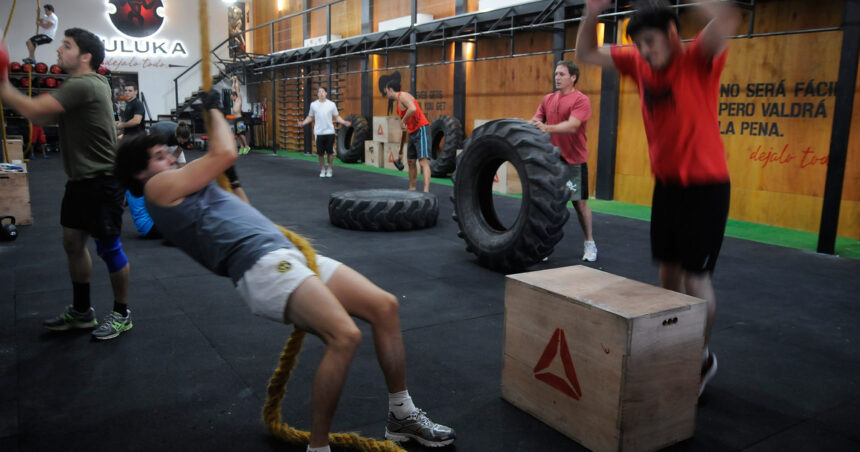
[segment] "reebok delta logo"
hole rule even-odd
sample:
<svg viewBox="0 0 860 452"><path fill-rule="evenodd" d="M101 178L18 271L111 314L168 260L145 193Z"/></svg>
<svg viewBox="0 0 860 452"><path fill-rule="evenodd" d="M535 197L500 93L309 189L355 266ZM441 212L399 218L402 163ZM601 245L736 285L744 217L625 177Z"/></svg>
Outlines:
<svg viewBox="0 0 860 452"><path fill-rule="evenodd" d="M278 263L277 267L277 271L281 273L285 273L291 269L291 266L287 261L283 260Z"/></svg>
<svg viewBox="0 0 860 452"><path fill-rule="evenodd" d="M580 399L582 395L582 391L577 378L576 373L566 340L564 331L557 327L533 371L536 379L544 382L568 396L576 400ZM541 372L548 368L556 357L556 355L560 355L565 378L561 377L550 372Z"/></svg>

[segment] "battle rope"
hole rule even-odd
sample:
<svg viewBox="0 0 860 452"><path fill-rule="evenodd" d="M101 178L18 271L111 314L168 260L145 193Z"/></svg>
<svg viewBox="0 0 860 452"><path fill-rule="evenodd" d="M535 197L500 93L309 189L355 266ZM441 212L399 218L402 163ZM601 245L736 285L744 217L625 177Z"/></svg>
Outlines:
<svg viewBox="0 0 860 452"><path fill-rule="evenodd" d="M2 135L4 155L4 161L7 163L11 163L8 151L8 140L6 132L5 113L2 99L0 99L0 129L2 129ZM2 39L4 42L10 26L15 10L17 4L17 0L13 0L12 7L4 29ZM2 74L0 77L6 77L6 74Z"/></svg>
<svg viewBox="0 0 860 452"><path fill-rule="evenodd" d="M296 327L288 339L280 357L278 366L268 384L267 397L263 410L263 420L270 432L276 436L288 442L304 444L309 443L311 433L293 428L281 420L281 403L286 391L286 384L296 363L306 332ZM329 433L329 443L365 451L380 452L407 452L392 441L378 441L371 438L362 437L355 433ZM199 0L199 17L201 40L201 60L203 83L203 92L208 92L212 85L210 71L211 59L209 47L207 0ZM316 254L312 246L304 237L278 225L279 230L305 255L308 267L317 274ZM227 176L220 174L217 179L218 186L232 193ZM204 121L209 131L208 113L204 113Z"/></svg>

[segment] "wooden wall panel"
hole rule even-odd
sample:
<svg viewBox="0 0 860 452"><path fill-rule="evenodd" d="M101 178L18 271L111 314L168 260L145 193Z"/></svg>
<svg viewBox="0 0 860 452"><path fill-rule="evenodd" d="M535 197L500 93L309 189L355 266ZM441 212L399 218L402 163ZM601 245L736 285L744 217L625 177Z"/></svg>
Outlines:
<svg viewBox="0 0 860 452"><path fill-rule="evenodd" d="M416 73L416 89L414 93L425 115L431 123L439 115L453 115L453 90L454 64L448 64L418 67ZM418 64L432 63L452 60L454 49L453 42L444 48L438 47L418 49Z"/></svg>
<svg viewBox="0 0 860 452"><path fill-rule="evenodd" d="M379 79L384 76L388 76L395 72L399 72L401 76L401 89L405 91L412 92L410 85L410 71L408 67L402 69L402 66L408 66L409 62L409 55L404 52L391 52L387 58L387 65L385 55L372 55L371 59L372 77L372 84L374 91L373 116L384 116L389 115L388 108L389 102L384 98L378 88L379 84ZM390 115L396 115L394 108L393 106ZM386 69L388 68L398 68L396 69Z"/></svg>
<svg viewBox="0 0 860 452"><path fill-rule="evenodd" d="M373 30L378 32L378 23L384 21L411 15L411 1L403 0L374 0L374 11ZM417 13L432 15L434 19L455 16L455 0L418 0L417 5Z"/></svg>
<svg viewBox="0 0 860 452"><path fill-rule="evenodd" d="M347 115L354 114L361 115L361 72L344 75L343 91L339 97L340 101L339 106L340 113L345 119ZM355 58L349 60L347 67L347 72L360 71L361 67L361 58Z"/></svg>
<svg viewBox="0 0 860 452"><path fill-rule="evenodd" d="M534 115L542 97L553 90L553 54L538 55L470 62L465 64L466 74L466 123L464 127L467 136L471 135L475 119L519 118L528 120ZM524 34L518 37L515 46L517 52L527 52L531 50L551 50L551 35L547 33ZM510 49L509 39L487 38L478 41L475 52L478 58L497 55L507 55Z"/></svg>
<svg viewBox="0 0 860 452"><path fill-rule="evenodd" d="M754 33L765 33L794 30L833 27L837 27L841 25L844 6L844 0L811 1L807 0L760 0L756 2Z"/></svg>
<svg viewBox="0 0 860 452"><path fill-rule="evenodd" d="M332 34L342 36L343 38L360 35L361 33L361 0L347 0L331 6L331 24ZM326 36L327 28L327 12L325 8L310 12L311 20L310 37ZM311 7L323 5L330 2L329 0L311 0Z"/></svg>

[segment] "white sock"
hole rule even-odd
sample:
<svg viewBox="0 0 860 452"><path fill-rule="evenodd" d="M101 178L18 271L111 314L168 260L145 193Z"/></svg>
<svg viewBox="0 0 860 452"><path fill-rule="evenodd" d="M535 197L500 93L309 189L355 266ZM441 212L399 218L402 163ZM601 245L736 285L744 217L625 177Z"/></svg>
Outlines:
<svg viewBox="0 0 860 452"><path fill-rule="evenodd" d="M330 446L328 445L321 447L313 448L308 445L307 450L307 452L331 452Z"/></svg>
<svg viewBox="0 0 860 452"><path fill-rule="evenodd" d="M416 409L410 396L407 390L395 393L389 393L389 410L393 413L396 418L401 419L405 418L414 412Z"/></svg>

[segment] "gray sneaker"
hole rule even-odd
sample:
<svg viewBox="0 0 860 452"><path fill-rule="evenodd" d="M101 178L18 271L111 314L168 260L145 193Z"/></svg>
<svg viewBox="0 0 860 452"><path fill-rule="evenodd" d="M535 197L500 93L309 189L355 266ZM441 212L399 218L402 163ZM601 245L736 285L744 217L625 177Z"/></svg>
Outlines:
<svg viewBox="0 0 860 452"><path fill-rule="evenodd" d="M78 328L82 329L95 327L98 323L95 317L94 309L91 306L86 312L80 313L74 310L72 305L69 305L63 313L57 316L44 321L42 326L54 331L65 331L74 328Z"/></svg>
<svg viewBox="0 0 860 452"><path fill-rule="evenodd" d="M440 447L448 445L454 442L456 435L454 429L431 421L423 410L417 409L405 419L397 419L390 411L386 427L385 438L397 442L404 442L410 439L414 439L422 445L426 447Z"/></svg>
<svg viewBox="0 0 860 452"><path fill-rule="evenodd" d="M118 313L113 311L109 314L106 317L100 326L92 332L93 337L100 340L105 340L114 338L122 333L130 330L133 326L130 315L132 310L128 310L127 316L123 317Z"/></svg>

